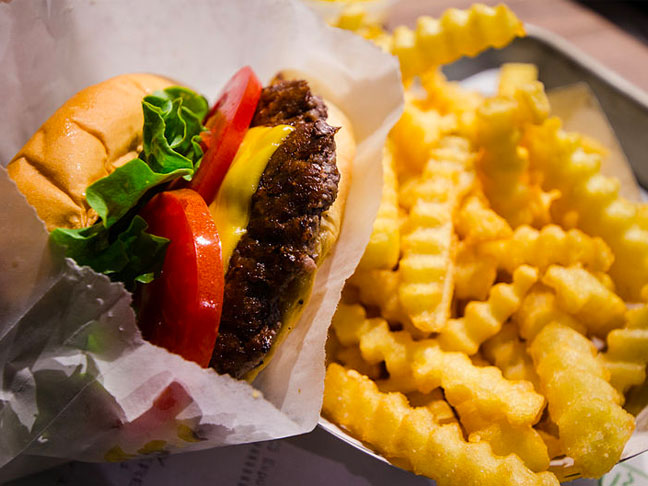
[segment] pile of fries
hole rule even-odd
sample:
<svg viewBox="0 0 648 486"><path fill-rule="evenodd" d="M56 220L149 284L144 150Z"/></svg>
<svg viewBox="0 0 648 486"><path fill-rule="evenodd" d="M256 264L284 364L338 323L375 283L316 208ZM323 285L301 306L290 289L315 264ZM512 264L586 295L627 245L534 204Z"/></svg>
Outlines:
<svg viewBox="0 0 648 486"><path fill-rule="evenodd" d="M645 383L648 352L648 207L620 198L618 182L599 173L604 150L596 142L578 134L564 132L559 119L551 117L549 104L534 65L514 64L502 67L497 95L488 99L446 80L438 66L493 46L500 47L523 33L522 24L506 6L491 8L479 4L467 11L449 10L439 20L421 17L414 31L402 26L389 35L378 26L363 23L361 11L350 11L338 24L358 32L399 57L406 90L406 111L391 133L384 150L384 183L382 201L368 248L360 266L345 288L330 334L323 414L398 466L435 479L439 485L548 485L570 476L599 477L614 467L635 427L634 417L623 408L628 391ZM571 467L554 466L559 458Z"/></svg>

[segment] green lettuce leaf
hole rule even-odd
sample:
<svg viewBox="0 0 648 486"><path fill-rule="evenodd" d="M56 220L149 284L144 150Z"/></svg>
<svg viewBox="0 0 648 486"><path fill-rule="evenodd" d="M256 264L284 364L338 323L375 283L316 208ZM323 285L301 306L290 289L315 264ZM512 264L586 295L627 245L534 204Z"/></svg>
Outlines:
<svg viewBox="0 0 648 486"><path fill-rule="evenodd" d="M124 282L131 291L137 282L149 283L162 268L168 240L146 233L147 224L141 217L136 216L137 210L161 185L181 177L190 180L203 155L200 143L200 133L205 130L202 121L209 110L205 98L188 89L180 87L171 87L144 98L142 104L144 116L143 139L143 149L138 158L130 161L88 187L85 194L88 203L102 219L91 227L80 229L57 228L50 235L51 240L65 248L65 254L80 264L89 266L99 273L108 274L112 280Z"/></svg>
<svg viewBox="0 0 648 486"><path fill-rule="evenodd" d="M66 256L74 259L78 264L89 266L99 273L109 274L111 280L124 282L129 290L133 290L135 282L149 283L161 271L166 250L170 240L144 232L148 226L144 219L139 216L134 216L127 228L116 235L102 224L98 223L88 228L76 229L57 228L50 235L51 240L65 248Z"/></svg>
<svg viewBox="0 0 648 486"><path fill-rule="evenodd" d="M207 113L208 105L203 97L186 88L172 87L144 98L142 105L144 113L143 150L139 158L134 159L117 169L112 173L89 186L86 191L86 198L89 204L100 216L105 226L109 228L128 213L148 191L155 187L180 177L190 178L203 155L200 145L200 134L204 129L201 121Z"/></svg>

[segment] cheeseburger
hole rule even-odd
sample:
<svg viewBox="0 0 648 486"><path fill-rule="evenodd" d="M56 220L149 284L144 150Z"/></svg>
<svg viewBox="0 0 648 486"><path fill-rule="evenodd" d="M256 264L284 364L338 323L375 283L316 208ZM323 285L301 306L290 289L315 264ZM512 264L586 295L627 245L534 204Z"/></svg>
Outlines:
<svg viewBox="0 0 648 486"><path fill-rule="evenodd" d="M227 84L211 110L203 97L164 78L149 74L121 75L85 89L71 98L48 119L10 162L8 172L48 228L51 240L65 249L66 255L122 283L134 293L134 305L143 336L151 342L219 372L250 380L261 370L282 338L293 328L310 295L315 274L337 239L341 224L355 146L350 124L337 108L312 93L306 81L277 78L264 89L250 68L245 66Z"/></svg>

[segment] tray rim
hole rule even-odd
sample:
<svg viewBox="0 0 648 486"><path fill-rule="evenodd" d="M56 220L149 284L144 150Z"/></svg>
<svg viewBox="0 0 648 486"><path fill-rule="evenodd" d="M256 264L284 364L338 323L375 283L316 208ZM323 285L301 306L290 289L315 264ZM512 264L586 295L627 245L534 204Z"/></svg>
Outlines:
<svg viewBox="0 0 648 486"><path fill-rule="evenodd" d="M625 94L631 98L638 104L648 110L648 91L645 91L581 49L560 35L546 29L533 24L525 24L526 36L539 42L544 43L563 53L583 68L602 79L613 88Z"/></svg>

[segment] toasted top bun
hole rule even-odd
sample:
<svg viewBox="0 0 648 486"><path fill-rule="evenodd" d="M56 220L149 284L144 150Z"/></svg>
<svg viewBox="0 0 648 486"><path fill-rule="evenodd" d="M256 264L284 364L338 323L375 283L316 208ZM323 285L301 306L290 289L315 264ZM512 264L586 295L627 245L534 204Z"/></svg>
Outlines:
<svg viewBox="0 0 648 486"><path fill-rule="evenodd" d="M142 133L143 121L142 98L153 92L173 85L173 81L151 74L128 74L115 77L84 89L68 100L37 131L8 165L9 174L51 232L55 227L80 228L93 224L98 216L88 205L85 199L85 191L88 186L130 160L137 157L142 148Z"/></svg>

